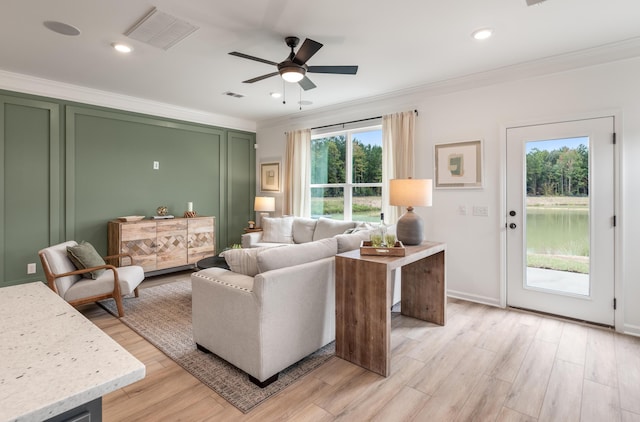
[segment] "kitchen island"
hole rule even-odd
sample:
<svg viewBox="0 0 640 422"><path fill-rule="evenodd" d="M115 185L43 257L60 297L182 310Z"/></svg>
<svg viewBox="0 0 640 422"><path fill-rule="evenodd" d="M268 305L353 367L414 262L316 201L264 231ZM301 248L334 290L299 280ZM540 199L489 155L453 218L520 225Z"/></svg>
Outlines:
<svg viewBox="0 0 640 422"><path fill-rule="evenodd" d="M101 396L144 378L145 366L95 325L41 282L24 284L0 288L0 421L91 420L101 420Z"/></svg>

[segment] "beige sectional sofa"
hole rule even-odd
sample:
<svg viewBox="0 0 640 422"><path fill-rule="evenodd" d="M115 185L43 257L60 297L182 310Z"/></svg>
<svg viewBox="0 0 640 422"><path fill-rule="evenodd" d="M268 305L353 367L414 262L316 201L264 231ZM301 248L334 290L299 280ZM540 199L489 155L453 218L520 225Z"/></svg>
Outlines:
<svg viewBox="0 0 640 422"><path fill-rule="evenodd" d="M322 217L318 219L314 219L298 217L281 217L271 218L267 217L262 219L263 232L253 232L242 235L242 248L269 247L291 244L300 244L327 238L342 234L352 230L365 231L374 228L367 223L361 223L350 221L335 220Z"/></svg>
<svg viewBox="0 0 640 422"><path fill-rule="evenodd" d="M335 254L359 247L361 241L369 238L370 231L361 230L351 234L340 233L332 236L338 225L318 220L311 232L308 219L299 219L301 232L289 235L291 239L306 240L298 244L279 242L252 242L253 248L235 249L224 252L230 269L210 268L192 274L193 304L193 330L194 340L200 349L214 353L247 373L254 383L264 387L277 379L279 372L334 340L335 336ZM328 237L314 240L316 234Z"/></svg>

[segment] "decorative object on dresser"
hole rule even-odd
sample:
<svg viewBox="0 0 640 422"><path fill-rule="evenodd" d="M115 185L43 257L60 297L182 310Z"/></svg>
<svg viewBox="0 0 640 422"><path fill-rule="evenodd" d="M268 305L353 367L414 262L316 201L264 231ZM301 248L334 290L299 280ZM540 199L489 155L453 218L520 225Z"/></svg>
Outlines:
<svg viewBox="0 0 640 422"><path fill-rule="evenodd" d="M432 179L409 179L390 179L390 204L398 206L407 206L407 212L397 221L396 233L397 239L401 241L404 245L419 245L422 241L424 237L424 223L421 217L412 211L414 206L432 206Z"/></svg>
<svg viewBox="0 0 640 422"><path fill-rule="evenodd" d="M123 316L122 296L134 293L138 298L138 286L144 279L144 273L142 267L133 264L133 259L130 255L120 254L114 254L103 259L90 244L84 242L79 244L73 240L45 248L38 252L49 287L71 305L76 306L109 298L113 298L116 303L119 316ZM132 265L117 268L113 265L107 265L105 261L115 260L124 261Z"/></svg>
<svg viewBox="0 0 640 422"><path fill-rule="evenodd" d="M188 202L187 205L187 211L184 212L184 218L193 218L197 216L197 214L193 209L193 202Z"/></svg>
<svg viewBox="0 0 640 422"><path fill-rule="evenodd" d="M191 268L201 259L215 255L215 217L196 217L192 218L177 218L166 220L144 220L133 222L125 222L116 220L108 222L108 254L114 254L125 253L131 255L135 264L142 266L146 275L157 274Z"/></svg>

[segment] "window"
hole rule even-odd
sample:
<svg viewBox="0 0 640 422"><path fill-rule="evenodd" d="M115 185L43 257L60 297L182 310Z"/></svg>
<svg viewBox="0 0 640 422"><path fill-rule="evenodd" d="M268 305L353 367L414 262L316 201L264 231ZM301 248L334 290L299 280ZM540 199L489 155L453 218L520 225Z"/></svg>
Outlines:
<svg viewBox="0 0 640 422"><path fill-rule="evenodd" d="M313 218L326 217L343 220L379 221L382 204L382 134L381 125L312 136L311 145L311 214Z"/></svg>

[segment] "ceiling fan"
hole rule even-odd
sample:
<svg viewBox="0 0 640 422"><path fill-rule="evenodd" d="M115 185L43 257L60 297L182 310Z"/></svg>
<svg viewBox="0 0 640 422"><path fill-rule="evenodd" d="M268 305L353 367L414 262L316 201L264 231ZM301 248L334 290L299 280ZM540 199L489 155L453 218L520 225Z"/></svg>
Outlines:
<svg viewBox="0 0 640 422"><path fill-rule="evenodd" d="M278 63L234 51L229 53L231 55L272 65L277 67L277 71L243 81L243 83L253 83L279 74L287 82L297 83L305 90L313 89L317 86L306 76L306 73L318 73L337 74L356 75L359 66L310 66L305 63L324 45L308 38L303 43L296 53L294 49L300 41L297 37L290 36L285 38L285 42L291 49L289 56L283 61Z"/></svg>

